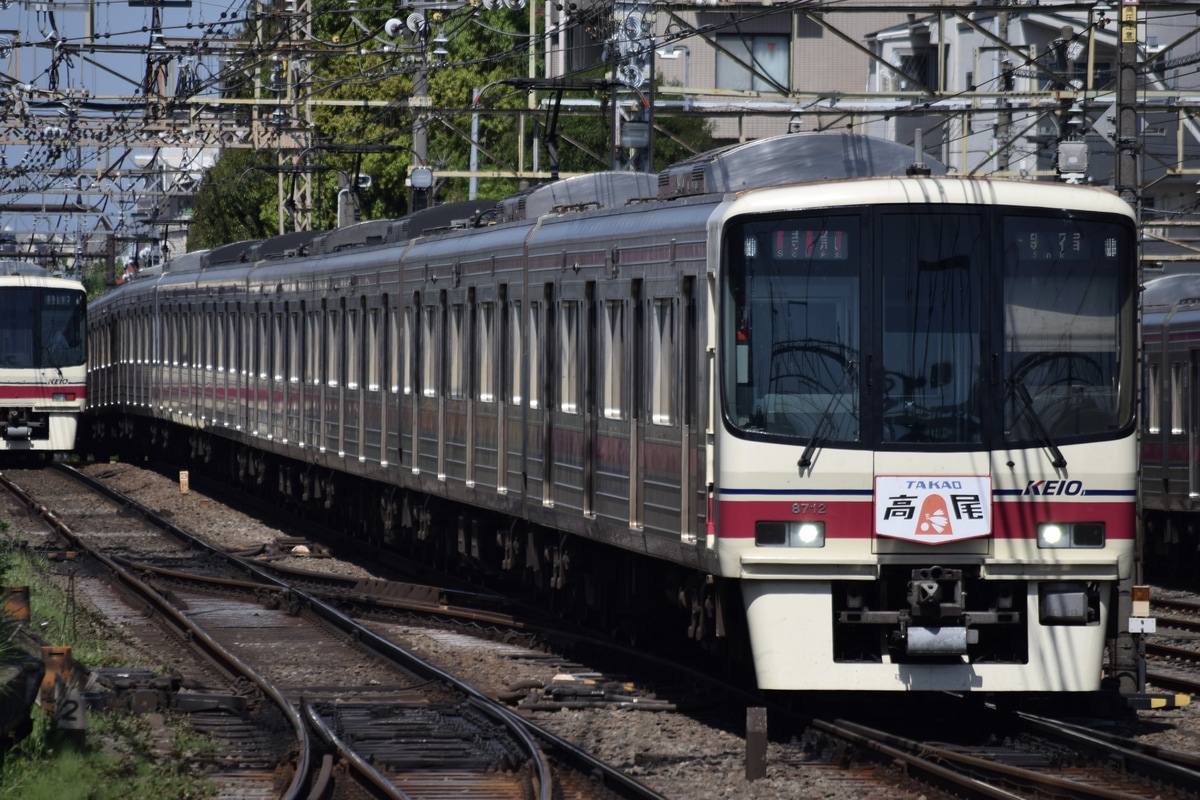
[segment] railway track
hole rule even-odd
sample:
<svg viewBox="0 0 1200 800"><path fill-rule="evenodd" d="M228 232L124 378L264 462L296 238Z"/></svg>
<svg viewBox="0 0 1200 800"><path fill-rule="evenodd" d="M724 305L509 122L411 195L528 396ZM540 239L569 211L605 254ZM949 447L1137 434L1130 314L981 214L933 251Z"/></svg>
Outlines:
<svg viewBox="0 0 1200 800"><path fill-rule="evenodd" d="M194 618L224 620L216 629L230 635L228 647L247 662L252 651L279 653L286 648L323 657L334 648L327 636L338 617L356 617L358 645L373 651L402 644L427 659L434 671L424 681L441 682L441 675L478 662L474 674L466 670L482 700L501 699L522 729L552 728L554 740L575 742L584 750L604 750L634 776L655 778L661 797L705 797L703 785L718 782L711 769L738 776L745 770L745 736L707 735L727 746L699 754L696 743L679 735L682 715L669 713L682 706L696 718L730 716L720 708L730 699L683 679L646 690L644 670L633 680L620 672L600 671L555 654L514 610L481 610L480 606L504 607L500 599L428 585L391 582L375 576L325 574L312 567L328 561L311 557L322 545L276 534L252 544L227 540L220 548L240 553L231 595L212 587L230 581L218 568L198 566L190 554L204 551L198 543L185 550L158 546L114 559ZM885 794L896 798L954 796L1154 796L1130 792L1147 781L1143 771L1113 774L1113 754L1085 757L1067 744L1030 745L1026 737L1008 750L996 743L931 744L932 735L911 737L828 715L816 720L791 721L772 709L772 731L794 725L794 737L773 737L766 756L773 784L786 774L796 787L782 793L797 796L856 797ZM475 696L458 705L435 698L413 703L413 680L360 676L352 682L293 673L272 679L277 689L314 733L313 775L331 775L358 762L385 766L380 776L360 778L362 790L385 785L413 797L479 796L480 786L463 784L446 794L428 794L439 787L421 781L428 772L405 767L411 752L396 742L415 739L439 742L431 756L459 766L473 764L477 774L503 774L510 784L494 787L494 797L516 788L527 793L544 785L519 756L520 743L464 747L498 722L478 710ZM636 729L637 751L627 758L612 741L623 728ZM555 777L559 784L595 789L596 780L586 770ZM741 782L743 797L780 797L767 782ZM147 515L121 498L118 512L127 520ZM976 758L1004 767L983 780ZM318 621L303 637L295 627L307 615ZM306 559L284 555L301 546L311 554ZM1030 747L1043 753L1041 763L1031 764ZM694 783L678 776L696 772ZM1157 777L1153 786L1174 785ZM340 671L358 668L358 659ZM667 784L662 774L677 776Z"/></svg>
<svg viewBox="0 0 1200 800"><path fill-rule="evenodd" d="M105 567L125 590L155 609L239 678L251 680L289 722L293 737L289 787L281 796L292 797L329 774L316 766L318 749L309 739L309 728L315 728L365 789L386 797L405 797L419 784L422 797L494 796L551 798L560 782L592 786L589 796L656 798L660 796L546 732L535 732L506 708L383 639L319 599L277 579L247 560L227 555L151 511L109 494L111 498L151 524L133 534L116 537L110 532L77 533L55 512L44 513L59 535ZM135 575L141 558L194 566L201 575L196 589L163 592ZM152 533L154 527L169 532L191 550L174 552ZM106 538L106 546L124 551L125 565L108 556L92 536ZM37 501L9 482L6 487L36 507ZM445 746L430 749L413 743L439 741ZM238 572L249 573L254 580L231 579ZM361 743L391 745L358 750ZM89 482L90 489L107 491L97 483ZM224 561L226 576L213 564ZM579 769L586 780L567 774Z"/></svg>

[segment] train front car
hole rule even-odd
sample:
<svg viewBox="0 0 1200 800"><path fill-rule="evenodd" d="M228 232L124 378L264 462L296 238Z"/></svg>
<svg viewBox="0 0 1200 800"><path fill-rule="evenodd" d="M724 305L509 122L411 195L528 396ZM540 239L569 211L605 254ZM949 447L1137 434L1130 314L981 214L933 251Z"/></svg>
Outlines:
<svg viewBox="0 0 1200 800"><path fill-rule="evenodd" d="M1106 642L1114 633L1117 584L1133 575L1135 547L1135 247L1133 219L1126 205L1109 192L1057 184L922 177L841 181L744 192L729 203L711 235L721 256L717 270L719 403L723 418L716 428L714 535L723 576L740 579L759 686L766 689L1024 692L1099 690Z"/></svg>
<svg viewBox="0 0 1200 800"><path fill-rule="evenodd" d="M43 268L23 261L0 261L0 454L6 457L70 452L74 448L78 420L85 403L86 337L86 294L80 282L52 277Z"/></svg>

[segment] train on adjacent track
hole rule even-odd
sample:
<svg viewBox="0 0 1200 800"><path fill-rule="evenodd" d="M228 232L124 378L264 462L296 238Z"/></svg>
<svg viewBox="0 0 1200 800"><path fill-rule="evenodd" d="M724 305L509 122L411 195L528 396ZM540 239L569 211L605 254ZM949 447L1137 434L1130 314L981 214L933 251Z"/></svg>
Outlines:
<svg viewBox="0 0 1200 800"><path fill-rule="evenodd" d="M1140 495L1146 530L1145 542L1146 558L1164 578L1192 581L1200 561L1200 430L1200 394L1196 390L1200 380L1200 274L1181 273L1147 280L1142 298L1142 321L1144 412L1140 417L1141 455Z"/></svg>
<svg viewBox="0 0 1200 800"><path fill-rule="evenodd" d="M613 173L569 177L497 202L470 201L321 233L297 233L185 255L96 299L90 311L89 448L157 453L182 467L206 465L361 539L521 580L565 612L616 630L633 630L667 606L690 639L742 643L764 690L1091 692L1100 687L1127 626L1119 607L1136 575L1137 236L1130 208L1110 191L1064 184L955 177L900 145L845 132L760 139L695 156L656 175Z"/></svg>
<svg viewBox="0 0 1200 800"><path fill-rule="evenodd" d="M0 463L12 464L23 460L64 455L74 450L78 421L85 407L87 293L79 281L52 276L41 266L13 258L0 258Z"/></svg>

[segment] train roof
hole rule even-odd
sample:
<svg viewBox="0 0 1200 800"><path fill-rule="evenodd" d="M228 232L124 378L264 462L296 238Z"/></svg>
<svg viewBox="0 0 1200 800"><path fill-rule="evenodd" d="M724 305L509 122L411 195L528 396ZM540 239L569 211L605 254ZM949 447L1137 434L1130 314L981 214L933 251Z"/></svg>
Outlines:
<svg viewBox="0 0 1200 800"><path fill-rule="evenodd" d="M47 277L51 274L43 267L27 261L15 259L0 259L0 275L7 276L16 276Z"/></svg>
<svg viewBox="0 0 1200 800"><path fill-rule="evenodd" d="M1142 293L1142 306L1169 306L1187 302L1200 303L1200 274L1185 273L1160 277L1147 282Z"/></svg>
<svg viewBox="0 0 1200 800"><path fill-rule="evenodd" d="M914 148L886 140L850 133L807 132L754 140L708 151L676 163L657 175L657 198L664 199L802 183L869 177L902 176L915 164ZM920 160L929 168L929 174L940 175L946 172L943 165L923 155Z"/></svg>
<svg viewBox="0 0 1200 800"><path fill-rule="evenodd" d="M627 172L604 172L574 176L540 185L506 198L498 203L498 216L502 222L537 218L558 210L588 210L620 207L639 199L651 198L656 195L656 176L649 173Z"/></svg>

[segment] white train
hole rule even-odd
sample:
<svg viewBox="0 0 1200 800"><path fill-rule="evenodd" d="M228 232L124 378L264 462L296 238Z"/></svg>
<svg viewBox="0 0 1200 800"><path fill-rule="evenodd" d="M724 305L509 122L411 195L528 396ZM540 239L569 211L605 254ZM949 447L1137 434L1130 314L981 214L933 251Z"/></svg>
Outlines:
<svg viewBox="0 0 1200 800"><path fill-rule="evenodd" d="M1059 184L970 179L931 173L906 147L850 134L796 134L707 152L655 175L609 174L569 178L494 204L461 204L321 234L296 234L187 256L102 297L91 307L90 430L102 447L154 448L181 464L212 465L364 538L522 580L557 606L619 630L656 620L663 596L674 601L681 636L746 643L761 688L783 690L1086 692L1101 687L1106 644L1125 628L1116 606L1135 574L1135 226L1127 205L1107 191Z"/></svg>
<svg viewBox="0 0 1200 800"><path fill-rule="evenodd" d="M0 460L11 462L14 457L71 452L74 448L78 421L86 402L86 292L80 282L50 276L42 267L20 260L0 259Z"/></svg>

